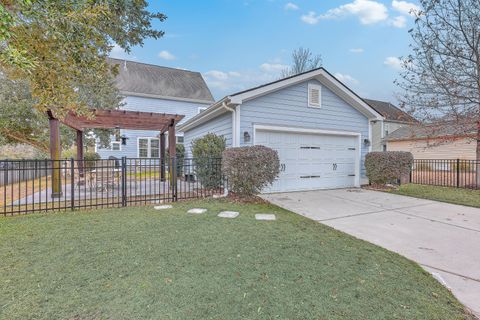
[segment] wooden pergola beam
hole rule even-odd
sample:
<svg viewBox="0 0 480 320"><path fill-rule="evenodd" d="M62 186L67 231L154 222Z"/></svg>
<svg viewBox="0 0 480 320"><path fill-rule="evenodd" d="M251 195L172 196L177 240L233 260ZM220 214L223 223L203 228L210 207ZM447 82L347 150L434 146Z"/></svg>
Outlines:
<svg viewBox="0 0 480 320"><path fill-rule="evenodd" d="M136 130L153 130L163 132L167 131L172 119L176 124L184 117L183 115L147 112L119 110L92 110L93 117L89 118L85 116L80 116L70 112L61 122L77 130L83 130L88 128L95 129L113 129L118 128Z"/></svg>

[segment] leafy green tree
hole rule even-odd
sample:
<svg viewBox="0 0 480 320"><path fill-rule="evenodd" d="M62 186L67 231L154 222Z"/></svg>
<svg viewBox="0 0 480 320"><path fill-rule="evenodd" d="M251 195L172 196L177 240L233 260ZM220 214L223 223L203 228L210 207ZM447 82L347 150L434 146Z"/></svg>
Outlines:
<svg viewBox="0 0 480 320"><path fill-rule="evenodd" d="M27 144L42 152L49 153L49 131L48 120L45 114L34 108L35 102L26 81L22 80L15 81L0 77L0 145L19 144ZM90 92L91 106L102 109L118 103L118 97L113 90L109 93L87 88L85 92ZM67 149L73 144L76 136L74 131L66 126L60 125L63 147ZM92 130L102 146L108 146L111 130L100 130L96 129Z"/></svg>
<svg viewBox="0 0 480 320"><path fill-rule="evenodd" d="M143 40L148 37L156 39L162 36L163 32L152 29L153 20L162 21L167 17L161 13L152 13L147 10L147 2L143 0L106 0L102 1L78 0L55 1L51 0L0 0L0 66L8 79L25 81L34 102L33 106L41 113L49 110L57 117L63 117L70 111L74 111L78 114L89 115L88 109L102 103L92 98L103 93L110 95L114 90L113 77L118 71L118 67L107 64L106 58L115 43L129 53L132 46L143 45ZM107 107L114 108L118 104L112 104Z"/></svg>
<svg viewBox="0 0 480 320"><path fill-rule="evenodd" d="M222 185L221 162L222 154L226 147L226 140L223 136L218 136L212 133L209 133L202 137L195 139L192 143L192 153L194 160L194 170L197 177L205 188L218 188Z"/></svg>

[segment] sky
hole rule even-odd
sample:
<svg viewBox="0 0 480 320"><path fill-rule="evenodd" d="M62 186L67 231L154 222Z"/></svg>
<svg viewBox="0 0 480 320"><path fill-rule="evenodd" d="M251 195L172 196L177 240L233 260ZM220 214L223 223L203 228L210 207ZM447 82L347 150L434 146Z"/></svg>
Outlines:
<svg viewBox="0 0 480 320"><path fill-rule="evenodd" d="M414 1L392 0L183 0L149 1L149 10L164 13L168 17L165 22L154 22L154 27L165 32L165 36L157 40L146 39L143 47L134 47L130 55L115 45L110 56L153 64L201 72L216 99L264 83L278 79L282 70L290 64L292 51L300 47L308 48L314 53L322 56L323 66L362 97L394 102L399 90L392 82L399 77L400 57L409 55L411 38L408 31L413 25L412 10L418 10L418 5Z"/></svg>

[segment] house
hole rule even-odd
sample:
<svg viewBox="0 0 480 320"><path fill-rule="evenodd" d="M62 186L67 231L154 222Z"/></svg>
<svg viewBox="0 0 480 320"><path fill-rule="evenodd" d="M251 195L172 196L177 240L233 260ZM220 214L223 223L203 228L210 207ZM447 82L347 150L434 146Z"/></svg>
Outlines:
<svg viewBox="0 0 480 320"><path fill-rule="evenodd" d="M119 73L115 80L120 93L124 96L123 103L120 109L125 110L185 115L183 122L198 114L214 102L210 91L200 73L131 61L109 58L107 62L119 65ZM140 131L117 129L113 137L109 148L96 147L97 153L103 158L115 157L119 158L124 156L134 158L159 158L159 132L146 130ZM177 132L177 144L183 143L183 132Z"/></svg>
<svg viewBox="0 0 480 320"><path fill-rule="evenodd" d="M453 159L476 160L475 124L461 124L454 122L449 123L422 125L417 125L409 127L403 127L389 134L386 140L388 151L407 151L412 153L415 159Z"/></svg>
<svg viewBox="0 0 480 320"><path fill-rule="evenodd" d="M307 190L329 188L357 187L366 182L364 163L364 157L371 147L372 122L384 120L382 116L361 98L323 68L313 70L266 84L227 96L215 103L202 113L186 121L179 129L184 132L187 155L191 155L191 144L194 139L209 133L225 136L228 147L263 145L270 147L278 151L282 169L276 182L264 192L277 192Z"/></svg>
<svg viewBox="0 0 480 320"><path fill-rule="evenodd" d="M384 120L376 121L372 123L372 151L385 151L387 150L385 138L392 132L404 126L409 126L418 122L417 120L407 113L403 111L389 102L369 99L364 99L364 101L370 105L374 109L383 116Z"/></svg>

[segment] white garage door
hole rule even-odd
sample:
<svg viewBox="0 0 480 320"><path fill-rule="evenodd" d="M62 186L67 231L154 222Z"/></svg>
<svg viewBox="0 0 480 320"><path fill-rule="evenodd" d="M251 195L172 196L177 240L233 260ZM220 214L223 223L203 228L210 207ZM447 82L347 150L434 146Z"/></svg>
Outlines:
<svg viewBox="0 0 480 320"><path fill-rule="evenodd" d="M255 144L269 147L278 151L281 165L279 177L265 192L278 192L351 187L355 186L358 149L358 136L329 135L275 131L257 130L255 134Z"/></svg>

